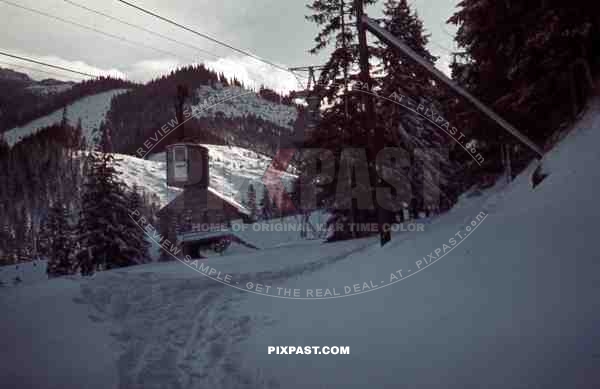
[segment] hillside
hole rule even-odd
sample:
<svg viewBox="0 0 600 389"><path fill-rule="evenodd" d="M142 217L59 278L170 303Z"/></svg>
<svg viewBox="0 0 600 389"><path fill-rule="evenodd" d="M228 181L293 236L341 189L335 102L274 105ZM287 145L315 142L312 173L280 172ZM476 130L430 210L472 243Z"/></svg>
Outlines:
<svg viewBox="0 0 600 389"><path fill-rule="evenodd" d="M298 139L300 135L297 129L298 109L285 98L265 88L255 91L246 89L236 80L227 81L223 76L199 66L180 69L168 75L143 85L133 85L129 88L118 87L108 88L113 84L126 86L126 83L108 79L74 84L67 83L56 85L46 81L34 82L25 74L7 71L6 77L22 84L20 92L30 94L32 99L46 99L43 103L29 104L16 96L17 92L8 91L7 101L15 99L20 102L18 109L25 112L18 118L22 125L9 127L2 136L10 147L26 136L33 134L40 129L60 122L65 107L69 124L75 127L81 119L82 131L89 146L95 145L98 139L95 132L103 121L110 127L114 151L124 154L134 154L139 147L159 130L175 120L174 97L177 86L185 85L189 93L184 106L189 113L189 120L185 123L186 136L194 138L198 142L227 145L235 145L272 155L279 145ZM162 142L155 151L161 151L168 142ZM17 107L7 107L6 111L16 112ZM18 120L6 120L10 123Z"/></svg>
<svg viewBox="0 0 600 389"><path fill-rule="evenodd" d="M0 98L0 134L14 128L31 126L31 123L46 116L51 116L54 112L59 110L89 96L117 89L133 88L137 85L121 80L102 77L96 79L77 82L65 82L49 79L38 81L32 79L28 74L0 68L0 88L3 92Z"/></svg>
<svg viewBox="0 0 600 389"><path fill-rule="evenodd" d="M34 95L41 96L47 96L63 92L70 89L75 83L70 81L60 81L55 79L49 78L38 81L31 78L28 74L16 71L12 69L0 67L0 84L6 87L12 83L15 86L20 86L24 92L30 92Z"/></svg>
<svg viewBox="0 0 600 389"><path fill-rule="evenodd" d="M234 146L226 146L203 144L209 150L210 162L210 187L218 193L239 203L243 202L247 195L248 184L252 184L257 192L257 202L260 202L264 194L264 188L261 179L271 162L272 158L247 149ZM149 194L158 196L161 206L165 205L182 191L178 188L166 187L166 171L165 152L152 155L148 160L120 154L115 154L116 159L120 160L120 178L130 187L135 185ZM286 173L281 176L283 182L291 189L291 185L296 176L292 173Z"/></svg>
<svg viewBox="0 0 600 389"><path fill-rule="evenodd" d="M90 144L94 144L97 137L95 133L99 128L101 122L106 120L106 115L110 107L112 98L127 91L126 89L117 89L84 97L66 106L67 117L69 124L75 127L81 120L82 134ZM41 117L30 122L23 126L12 128L4 133L3 136L8 145L12 146L26 136L34 134L41 128L60 123L63 116L63 109L59 109L46 116Z"/></svg>
<svg viewBox="0 0 600 389"><path fill-rule="evenodd" d="M192 66L182 68L168 75L161 77L116 98L107 116L107 120L113 132L113 142L116 153L133 154L151 137L176 121L175 106L178 87L184 87L186 96L183 107L185 112L185 136L199 143L230 145L243 147L273 156L279 142L284 143L299 136L296 129L297 109L288 99L264 88L256 91L246 88L236 80L228 80L223 76L209 70L202 66ZM161 142L154 151L162 151L167 142Z"/></svg>
<svg viewBox="0 0 600 389"><path fill-rule="evenodd" d="M0 67L0 89L2 93L0 96L0 133L17 121L29 110L35 107L43 106L51 96L68 90L72 87L73 83L54 80L50 79L41 81L36 81L29 77L27 74L10 69Z"/></svg>
<svg viewBox="0 0 600 389"><path fill-rule="evenodd" d="M495 387L594 388L600 385L596 351L600 345L595 329L600 318L595 302L598 264L594 262L595 222L600 213L594 194L600 187L600 181L593 171L600 160L596 145L600 142L600 100L596 100L571 133L543 158L543 166L550 175L533 191L529 178L536 165L532 164L509 185L499 183L485 192L465 194L451 211L428 224L424 233L396 233L393 242L382 250L374 238L325 245L314 240L242 255L210 259L202 263L232 277L232 285L196 272L192 262L146 265L97 274L93 279L66 278L5 290L0 298L0 305L8 320L1 321L1 374L11 386L59 387L140 388L212 386L224 388L253 387L305 387L312 384L385 387L404 386L436 388ZM268 355L268 346L315 346L349 346L350 355ZM442 255L433 253L458 232L465 238ZM323 301L307 298L307 290L320 291ZM45 327L30 325L42 316ZM303 300L295 300L291 293L296 288ZM31 365L44 367L31 374ZM429 252L435 259L425 266ZM561 239L556 239L556 229L561 228ZM86 353L76 352L85 343Z"/></svg>

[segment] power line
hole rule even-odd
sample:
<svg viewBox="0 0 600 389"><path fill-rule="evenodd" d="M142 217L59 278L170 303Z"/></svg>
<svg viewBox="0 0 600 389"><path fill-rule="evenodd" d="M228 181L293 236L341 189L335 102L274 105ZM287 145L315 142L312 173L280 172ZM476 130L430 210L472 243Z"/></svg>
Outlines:
<svg viewBox="0 0 600 389"><path fill-rule="evenodd" d="M4 3L11 6L25 10L40 15L69 24L76 26L80 28L94 32L117 40L128 43L134 46L140 46L160 53L170 55L168 56L180 57L177 54L161 49L150 46L140 42L130 40L122 36L116 35L91 27L66 19L38 10L24 6L4 0L0 0L0 2ZM193 59L192 62L196 62Z"/></svg>
<svg viewBox="0 0 600 389"><path fill-rule="evenodd" d="M235 47L205 34L192 29L158 14L136 5L124 0L117 0L126 5L166 22L183 29L196 35L234 51L255 59L271 66L277 68L286 72L291 72L287 68L283 67L249 52Z"/></svg>
<svg viewBox="0 0 600 389"><path fill-rule="evenodd" d="M19 56L7 53L0 51L0 55L33 63L40 65L46 66L57 69L73 73L85 76L94 78L98 78L98 76L83 72L56 65L51 64Z"/></svg>
<svg viewBox="0 0 600 389"><path fill-rule="evenodd" d="M128 26L145 32L161 38L181 45L218 59L219 56L211 52L190 44L177 40L165 35L156 32L141 26L130 23L124 20L118 18L106 13L93 9L70 0L62 0L74 6L105 17L112 20Z"/></svg>
<svg viewBox="0 0 600 389"><path fill-rule="evenodd" d="M54 76L71 78L70 82L76 80L80 81L86 79L88 79L83 76L77 75L68 75L51 72L39 69L32 67L30 67L20 64L0 61L0 65L9 66L14 69L27 70L40 73Z"/></svg>

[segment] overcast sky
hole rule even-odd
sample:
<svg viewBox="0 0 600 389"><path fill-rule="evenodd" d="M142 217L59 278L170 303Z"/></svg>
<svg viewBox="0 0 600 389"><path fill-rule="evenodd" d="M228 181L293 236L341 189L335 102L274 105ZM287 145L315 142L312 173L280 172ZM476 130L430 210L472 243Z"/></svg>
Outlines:
<svg viewBox="0 0 600 389"><path fill-rule="evenodd" d="M298 81L289 74L239 54L140 12L115 0L67 0L105 13L185 43L186 47L78 8L64 0L5 0L126 38L133 43L127 43L12 6L0 0L0 50L11 53L57 64L94 74L112 74L136 81L146 81L184 64L206 62L211 67L237 77L247 83L264 84L281 91L296 87ZM317 31L317 27L303 18L308 12L305 6L309 0L129 0L134 3L185 25L286 67L323 63L326 55L314 56L308 53ZM455 9L457 0L411 0L431 36L430 50L441 58L437 66L447 72L450 50L454 49L452 37L455 30L444 23ZM7 63L19 63L25 66L40 67L0 56L0 67L6 67ZM214 53L218 58L211 57L188 46L192 46ZM38 79L51 77L47 74L27 72ZM374 16L379 14L381 5L367 11ZM153 46L154 50L140 45Z"/></svg>

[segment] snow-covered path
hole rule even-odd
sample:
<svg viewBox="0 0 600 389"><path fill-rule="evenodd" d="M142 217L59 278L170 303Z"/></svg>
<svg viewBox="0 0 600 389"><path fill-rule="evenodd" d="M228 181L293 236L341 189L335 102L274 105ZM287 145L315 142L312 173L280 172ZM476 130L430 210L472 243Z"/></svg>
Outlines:
<svg viewBox="0 0 600 389"><path fill-rule="evenodd" d="M269 327L271 319L266 315L244 309L247 294L205 278L177 263L165 263L107 272L82 285L82 299L94 308L93 320L110 323L112 336L121 349L117 363L120 387L131 388L264 387L268 377L263 377L254 370L243 369L238 344L252 335L256 329ZM344 244L330 245L323 250L318 242L268 250L270 256L261 251L250 255L225 257L208 263L232 274L236 283L243 284L248 280L276 285L292 277L316 271L327 265L342 260L372 244L371 239ZM308 261L303 263L286 264L279 259L291 253ZM297 254L301 253L314 253L305 257Z"/></svg>
<svg viewBox="0 0 600 389"><path fill-rule="evenodd" d="M75 388L105 389L118 387L118 379L114 355L118 350L110 346L114 343L108 334L108 327L94 319L93 310L81 300L81 279L55 279L22 287L0 289L0 304L2 315L0 322L0 386L4 388L43 388L52 389Z"/></svg>

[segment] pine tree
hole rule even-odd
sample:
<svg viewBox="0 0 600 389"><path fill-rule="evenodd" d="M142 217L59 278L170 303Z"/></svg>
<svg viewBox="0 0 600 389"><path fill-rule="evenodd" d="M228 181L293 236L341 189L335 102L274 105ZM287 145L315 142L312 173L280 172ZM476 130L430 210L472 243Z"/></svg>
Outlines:
<svg viewBox="0 0 600 389"><path fill-rule="evenodd" d="M314 55L331 46L332 51L319 76L319 84L315 92L326 101L326 108L321 111L321 119L318 126L307 143L308 147L326 148L332 152L336 159L341 159L342 150L349 148L359 148L366 151L367 159L359 163L367 163L368 174L365 181L349 179L349 185L372 199L376 182L373 133L379 133L376 122L367 122L366 98L371 96L355 89L364 89L368 86L362 85L360 76L356 70L359 66L359 52L355 14L357 1L314 0L308 7L313 13L306 18L317 24L321 29L315 39L315 46L309 51ZM357 203L350 198L350 191L338 191L340 176L329 185L324 187L323 200L334 215L344 215L348 217L338 218L349 223L372 222L377 220L375 209L358 209ZM348 237L338 229L335 239ZM364 6L375 4L377 0L364 0ZM377 54L375 47L368 47L369 55ZM311 177L303 177L301 182L312 183Z"/></svg>
<svg viewBox="0 0 600 389"><path fill-rule="evenodd" d="M449 22L458 26L456 41L461 50L452 66L453 76L459 83L539 144L545 143L553 132L569 123L585 105L586 99L593 91L593 80L600 66L597 54L600 41L600 3L581 0L566 1L552 0L540 0L522 1L462 0ZM496 172L502 169L500 145L513 141L512 137L488 123L475 111L462 107L461 113L466 122L460 125L464 128L473 128L484 153L495 157L486 158L486 170ZM517 158L531 158L532 153L524 150Z"/></svg>
<svg viewBox="0 0 600 389"><path fill-rule="evenodd" d="M250 183L248 187L247 192L246 205L249 210L251 214L250 217L254 220L256 219L258 211L257 207L256 198L256 192L254 186Z"/></svg>
<svg viewBox="0 0 600 389"><path fill-rule="evenodd" d="M68 113L68 111L66 105L63 109L62 113L61 122L60 124L62 128L66 128L69 126Z"/></svg>
<svg viewBox="0 0 600 389"><path fill-rule="evenodd" d="M113 152L111 133L109 126L103 121L99 126L100 138L98 145L99 146L99 150L105 153L109 153Z"/></svg>
<svg viewBox="0 0 600 389"><path fill-rule="evenodd" d="M443 105L437 100L445 98L444 91L439 89L433 81L430 75L412 60L396 49L385 44L380 44L379 53L381 60L380 77L377 79L382 96L396 96L396 102L384 99L379 102L378 117L385 124L387 145L400 147L407 152L411 169L408 174L398 170L397 174L406 174L406 179L411 182L411 198L404 200L420 210L428 206L438 206L430 203L438 200L427 194L445 192L445 177L450 170L449 154L443 151L448 150L452 141L451 137L424 117L423 112L417 113L414 109L408 109L397 103L398 96L402 96L402 105L416 108L419 104L432 112L440 113ZM430 53L426 46L429 39L425 32L422 22L408 4L407 0L387 0L384 6L383 17L380 21L391 34L400 39L422 58L434 64L437 58ZM428 179L432 175L435 179Z"/></svg>
<svg viewBox="0 0 600 389"><path fill-rule="evenodd" d="M263 190L263 197L262 197L260 202L261 214L263 219L269 219L273 217L274 213L273 204L269 196L268 189L267 191L266 186Z"/></svg>
<svg viewBox="0 0 600 389"><path fill-rule="evenodd" d="M143 229L136 222L131 216L126 219L123 219L123 230L127 237L127 246L123 251L123 255L129 258L133 258L134 262L138 263L142 263L146 262L149 256L148 251L150 244L146 239L146 235ZM137 186L134 185L131 191L127 194L128 200L128 216L137 210L142 214L148 215L149 213L141 195L139 194ZM148 220L152 220L147 216Z"/></svg>
<svg viewBox="0 0 600 389"><path fill-rule="evenodd" d="M316 55L332 45L332 51L319 76L319 85L316 92L328 102L328 108L322 112L323 117L318 130L309 142L320 146L333 147L337 145L337 148L351 146L364 147L369 144L367 129L359 128L360 119L362 112L363 94L349 91L350 86L359 82L359 76L355 70L358 66L358 48L355 15L355 1L349 0L315 0L307 7L313 12L306 19L317 24L322 29L315 38L315 45L309 52ZM363 0L365 6L375 4L376 0ZM369 48L372 55L376 53L374 48Z"/></svg>
<svg viewBox="0 0 600 389"><path fill-rule="evenodd" d="M78 265L83 275L89 275L98 270L108 269L132 265L146 256L143 250L143 232L130 218L130 207L139 201L128 196L123 183L118 180L116 167L119 165L111 154L90 152L88 158L89 170L87 174L82 201L82 210L78 226L78 240L80 244L78 255Z"/></svg>
<svg viewBox="0 0 600 389"><path fill-rule="evenodd" d="M47 220L44 225L41 252L48 258L47 265L47 272L49 276L61 276L73 274L76 269L73 256L75 247L74 232L70 219L70 214L68 208L59 201L50 210Z"/></svg>

